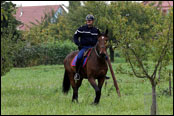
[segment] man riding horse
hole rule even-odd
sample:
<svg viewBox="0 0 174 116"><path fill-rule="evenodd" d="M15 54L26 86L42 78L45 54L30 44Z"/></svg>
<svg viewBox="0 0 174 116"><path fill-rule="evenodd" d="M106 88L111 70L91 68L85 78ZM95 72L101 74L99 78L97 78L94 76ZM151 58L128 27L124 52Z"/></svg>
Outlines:
<svg viewBox="0 0 174 116"><path fill-rule="evenodd" d="M82 65L82 61L85 50L86 51L90 48L94 47L96 45L98 38L97 38L100 33L99 29L94 27L93 25L94 21L94 16L89 14L86 17L86 25L82 26L79 28L77 30L74 35L74 41L77 46L78 46L79 52L77 57L76 68L76 73L74 77L75 81L76 80L80 79L79 71ZM106 76L106 79L108 79L110 78ZM79 38L80 36L80 40L79 42Z"/></svg>

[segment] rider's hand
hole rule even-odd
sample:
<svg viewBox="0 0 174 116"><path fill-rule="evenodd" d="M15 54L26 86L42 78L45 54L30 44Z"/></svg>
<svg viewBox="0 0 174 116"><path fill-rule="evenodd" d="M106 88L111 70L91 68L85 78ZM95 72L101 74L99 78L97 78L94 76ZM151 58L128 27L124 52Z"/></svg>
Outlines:
<svg viewBox="0 0 174 116"><path fill-rule="evenodd" d="M78 49L81 50L82 48L81 44L80 46L79 44Z"/></svg>

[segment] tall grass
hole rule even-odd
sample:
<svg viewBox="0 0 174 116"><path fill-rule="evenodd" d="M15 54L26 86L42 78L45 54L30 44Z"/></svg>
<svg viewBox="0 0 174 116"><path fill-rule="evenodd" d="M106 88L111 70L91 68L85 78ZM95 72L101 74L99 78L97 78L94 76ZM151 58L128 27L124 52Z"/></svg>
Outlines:
<svg viewBox="0 0 174 116"><path fill-rule="evenodd" d="M116 74L116 76L120 90L122 96L119 98L113 85L112 78L105 83L102 90L102 94L100 102L97 106L90 104L94 101L95 94L94 90L87 80L83 80L82 85L79 90L79 103L71 103L72 95L72 88L66 96L62 92L62 84L64 72L64 68L63 65L52 65L48 66L40 65L42 66L37 66L25 68L14 68L8 73L5 76L1 77L1 114L4 115L64 115L72 114L77 115L85 115L89 114L98 115L139 115L150 114L150 110L147 110L150 106L149 100L151 100L151 95L150 97L146 96L151 92L151 85L149 80L136 78L137 77L130 77L124 74ZM160 93L168 87L168 82L166 81L161 83L157 89L158 96L157 100L158 108L158 114L165 115L173 115L173 94L170 96ZM113 64L114 71L117 68L118 64ZM109 71L107 76L111 76ZM173 86L173 80L172 83Z"/></svg>

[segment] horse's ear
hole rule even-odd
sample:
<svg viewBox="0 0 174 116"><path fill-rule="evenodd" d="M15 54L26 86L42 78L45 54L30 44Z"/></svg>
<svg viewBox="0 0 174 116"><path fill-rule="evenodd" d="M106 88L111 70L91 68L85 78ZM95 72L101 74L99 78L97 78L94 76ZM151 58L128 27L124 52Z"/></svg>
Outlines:
<svg viewBox="0 0 174 116"><path fill-rule="evenodd" d="M108 29L106 29L105 34L106 36L108 33Z"/></svg>

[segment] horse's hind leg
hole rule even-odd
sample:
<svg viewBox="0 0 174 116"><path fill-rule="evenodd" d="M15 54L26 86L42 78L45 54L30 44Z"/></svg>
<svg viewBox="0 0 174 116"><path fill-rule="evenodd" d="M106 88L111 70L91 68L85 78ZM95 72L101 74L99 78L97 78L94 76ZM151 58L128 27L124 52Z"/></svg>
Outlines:
<svg viewBox="0 0 174 116"><path fill-rule="evenodd" d="M75 76L71 75L71 79L70 82L72 86L73 90L72 102L74 102L76 100L78 103L78 90L81 85L82 81L82 79L78 80L75 84L75 80L73 79L74 77Z"/></svg>
<svg viewBox="0 0 174 116"><path fill-rule="evenodd" d="M78 90L81 85L83 79L81 79L77 81L76 84L76 85L73 89L73 102L75 99L78 103Z"/></svg>
<svg viewBox="0 0 174 116"><path fill-rule="evenodd" d="M92 86L95 90L96 96L94 102L94 104L98 104L100 99L101 93L101 91L97 85L95 79L93 78L88 78L88 80Z"/></svg>

